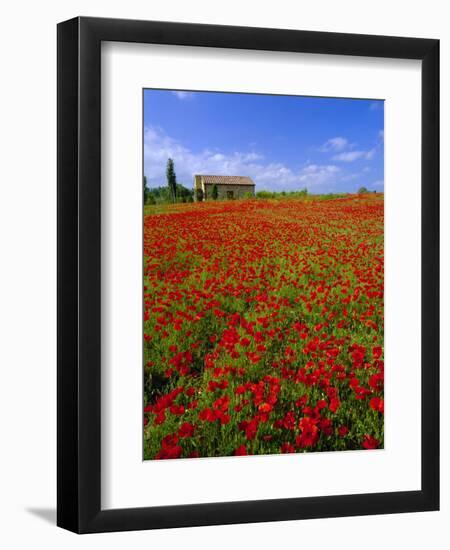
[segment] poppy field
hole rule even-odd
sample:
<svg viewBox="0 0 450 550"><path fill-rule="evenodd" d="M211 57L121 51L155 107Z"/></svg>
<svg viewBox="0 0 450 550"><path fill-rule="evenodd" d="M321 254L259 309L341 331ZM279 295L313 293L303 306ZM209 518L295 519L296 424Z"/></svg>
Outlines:
<svg viewBox="0 0 450 550"><path fill-rule="evenodd" d="M304 200L281 199L267 200L216 201L144 207L144 316L143 415L144 459L161 459L352 450L383 448L384 442L384 219L383 193L327 199L311 196Z"/></svg>

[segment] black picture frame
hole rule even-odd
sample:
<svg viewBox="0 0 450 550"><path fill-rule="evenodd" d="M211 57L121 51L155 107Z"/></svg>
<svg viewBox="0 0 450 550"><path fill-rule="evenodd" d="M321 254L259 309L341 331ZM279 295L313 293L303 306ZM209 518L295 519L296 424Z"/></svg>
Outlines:
<svg viewBox="0 0 450 550"><path fill-rule="evenodd" d="M58 51L58 121L57 132L58 154L58 267L57 438L57 525L78 533L85 533L285 520L439 510L439 40L425 39L163 22L78 17L59 24L57 29ZM101 110L100 74L101 70L100 51L102 41L110 41L212 47L390 58L418 59L422 61L422 199L421 380L421 490L414 491L216 503L105 510L101 510L101 422L100 409L101 379L100 356L101 326L100 304L101 288L100 174L101 158L100 140Z"/></svg>

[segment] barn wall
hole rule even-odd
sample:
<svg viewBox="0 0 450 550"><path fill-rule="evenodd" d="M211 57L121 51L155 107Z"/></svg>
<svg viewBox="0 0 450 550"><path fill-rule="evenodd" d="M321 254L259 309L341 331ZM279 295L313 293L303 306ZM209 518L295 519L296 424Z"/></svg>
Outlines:
<svg viewBox="0 0 450 550"><path fill-rule="evenodd" d="M230 184L223 185L217 184L218 194L218 200L227 200L227 191L233 191L234 199L244 198L248 193L254 195L255 191L253 185L228 185ZM213 184L205 184L206 200L212 200L212 194Z"/></svg>

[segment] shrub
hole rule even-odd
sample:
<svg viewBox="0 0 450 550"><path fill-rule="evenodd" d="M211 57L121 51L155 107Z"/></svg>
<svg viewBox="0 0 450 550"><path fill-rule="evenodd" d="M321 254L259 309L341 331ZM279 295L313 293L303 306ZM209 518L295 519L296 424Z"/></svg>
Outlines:
<svg viewBox="0 0 450 550"><path fill-rule="evenodd" d="M256 194L257 198L264 199L269 199L274 198L274 196L275 194L269 191L258 191Z"/></svg>

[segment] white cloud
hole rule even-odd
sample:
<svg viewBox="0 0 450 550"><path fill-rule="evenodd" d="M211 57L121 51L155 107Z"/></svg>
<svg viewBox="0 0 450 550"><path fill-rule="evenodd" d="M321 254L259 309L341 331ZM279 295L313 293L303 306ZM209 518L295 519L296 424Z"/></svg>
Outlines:
<svg viewBox="0 0 450 550"><path fill-rule="evenodd" d="M173 94L181 100L190 99L191 99L194 97L194 93L193 92L181 91L172 91L172 95Z"/></svg>
<svg viewBox="0 0 450 550"><path fill-rule="evenodd" d="M371 160L374 156L377 149L373 148L371 150L365 151L358 150L354 151L347 151L336 155L332 157L333 160L345 162L353 162L360 159Z"/></svg>
<svg viewBox="0 0 450 550"><path fill-rule="evenodd" d="M342 151L346 148L350 146L349 142L345 137L337 136L326 141L319 149L319 151L324 152L337 152Z"/></svg>
<svg viewBox="0 0 450 550"><path fill-rule="evenodd" d="M353 172L341 177L341 181L348 182L349 182L360 179L361 177L361 173L355 172Z"/></svg>
<svg viewBox="0 0 450 550"><path fill-rule="evenodd" d="M356 144L349 142L347 138L339 136L328 140L319 148L319 152L332 153L331 160L350 163L360 159L365 160L370 160L375 156L377 147L379 143L374 147L368 150L356 150L355 148ZM378 140L382 141L384 138L384 131L379 129L378 136Z"/></svg>
<svg viewBox="0 0 450 550"><path fill-rule="evenodd" d="M264 162L264 156L255 151L226 153L222 151L205 149L198 152L194 152L169 136L159 127L146 127L144 133L144 171L150 187L164 185L166 162L169 157L174 159L178 181L186 186L191 188L194 174L205 174L238 175L249 176L255 181L258 189L283 190L294 190L305 186L309 189L318 191L327 190L337 182L340 175L340 168L332 164L322 165L309 163L297 170L291 168L280 162Z"/></svg>
<svg viewBox="0 0 450 550"><path fill-rule="evenodd" d="M300 172L300 181L307 187L309 186L314 187L332 184L336 182L337 176L340 171L340 168L334 165L321 165L311 164L305 166Z"/></svg>
<svg viewBox="0 0 450 550"><path fill-rule="evenodd" d="M383 190L384 188L384 180L378 180L374 182L370 185L370 188L372 188L376 190Z"/></svg>

